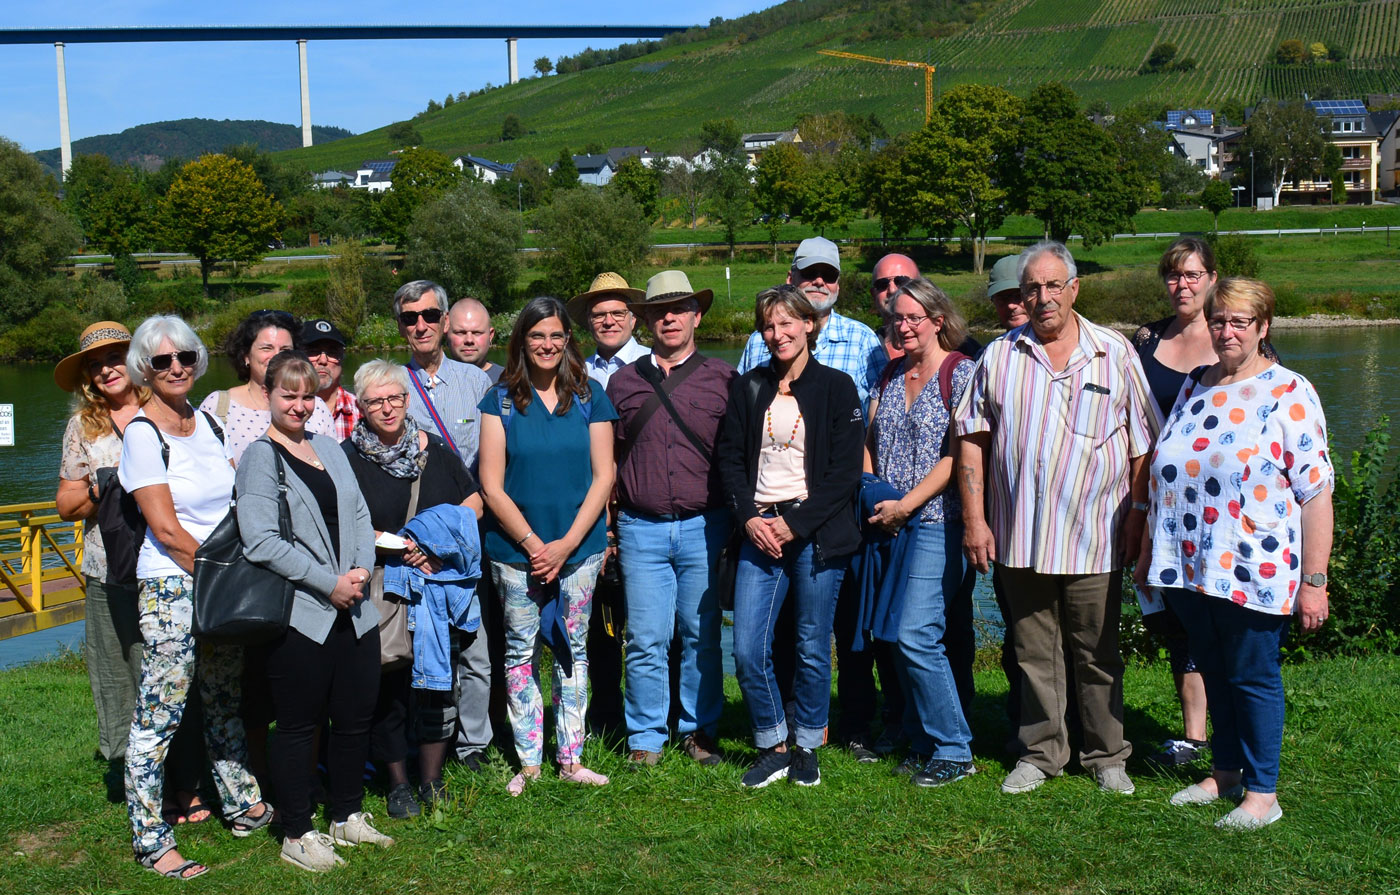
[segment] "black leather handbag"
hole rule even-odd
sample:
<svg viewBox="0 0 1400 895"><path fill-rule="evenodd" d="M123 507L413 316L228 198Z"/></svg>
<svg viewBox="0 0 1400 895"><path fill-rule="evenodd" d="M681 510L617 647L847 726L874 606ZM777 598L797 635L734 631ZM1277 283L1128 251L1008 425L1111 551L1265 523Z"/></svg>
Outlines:
<svg viewBox="0 0 1400 895"><path fill-rule="evenodd" d="M267 641L285 632L289 625L292 610L294 587L292 583L274 572L247 560L244 554L237 518L236 498L231 510L196 551L193 576L193 635L204 642L244 645ZM278 478L279 528L283 540L292 543L291 522L283 460L274 453Z"/></svg>

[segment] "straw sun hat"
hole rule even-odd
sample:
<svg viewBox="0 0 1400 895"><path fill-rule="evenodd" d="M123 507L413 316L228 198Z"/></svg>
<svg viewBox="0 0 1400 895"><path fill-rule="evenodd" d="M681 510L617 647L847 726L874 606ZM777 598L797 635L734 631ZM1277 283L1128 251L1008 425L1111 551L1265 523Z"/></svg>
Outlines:
<svg viewBox="0 0 1400 895"><path fill-rule="evenodd" d="M123 324L113 321L100 321L87 327L80 335L78 351L60 360L54 370L54 379L57 385L66 391L73 392L79 388L87 375L86 364L90 354L113 345L129 345L132 337L130 332Z"/></svg>

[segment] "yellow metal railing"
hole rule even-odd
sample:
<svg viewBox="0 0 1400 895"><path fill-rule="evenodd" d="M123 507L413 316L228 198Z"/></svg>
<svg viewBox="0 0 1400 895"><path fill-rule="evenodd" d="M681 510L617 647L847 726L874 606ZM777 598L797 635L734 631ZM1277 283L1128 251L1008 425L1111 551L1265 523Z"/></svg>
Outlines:
<svg viewBox="0 0 1400 895"><path fill-rule="evenodd" d="M81 522L67 522L58 517L55 502L0 505L0 639L82 619L86 582L80 572L83 546L83 526Z"/></svg>

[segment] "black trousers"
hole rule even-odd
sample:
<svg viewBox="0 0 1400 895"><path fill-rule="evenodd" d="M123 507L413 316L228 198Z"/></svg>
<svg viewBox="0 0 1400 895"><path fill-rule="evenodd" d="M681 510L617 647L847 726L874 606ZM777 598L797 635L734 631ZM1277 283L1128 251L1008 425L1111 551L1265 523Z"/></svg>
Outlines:
<svg viewBox="0 0 1400 895"><path fill-rule="evenodd" d="M338 822L361 810L363 795L363 772L369 749L370 730L380 684L379 633L376 626L357 639L349 613L341 612L321 645L292 629L268 647L266 667L278 727L269 769L278 793L285 836L295 839L313 829L309 773L318 725L330 721L329 746L324 757L328 772L328 818Z"/></svg>
<svg viewBox="0 0 1400 895"><path fill-rule="evenodd" d="M844 576L838 596L833 627L836 645L837 668L836 681L839 710L839 738L842 745L857 741L869 743L873 735L872 728L877 708L877 689L875 675L877 667L884 700L881 714L884 729L893 737L898 736L905 710L905 702L894 663L894 651L891 644L866 638L862 651L853 651L852 646L859 620L860 588L853 575Z"/></svg>

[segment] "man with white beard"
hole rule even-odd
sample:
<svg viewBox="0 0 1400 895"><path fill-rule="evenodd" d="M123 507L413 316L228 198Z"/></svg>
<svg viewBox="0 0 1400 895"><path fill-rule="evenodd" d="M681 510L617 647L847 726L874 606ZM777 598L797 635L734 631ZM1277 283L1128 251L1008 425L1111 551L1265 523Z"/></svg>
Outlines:
<svg viewBox="0 0 1400 895"><path fill-rule="evenodd" d="M804 239L799 245L786 281L799 287L821 315L820 328L812 355L820 363L847 373L855 383L862 405L866 406L888 358L877 336L867 325L833 311L839 294L840 257L836 244L822 237ZM738 366L740 374L769 362L769 352L760 334L755 331L749 339Z"/></svg>

